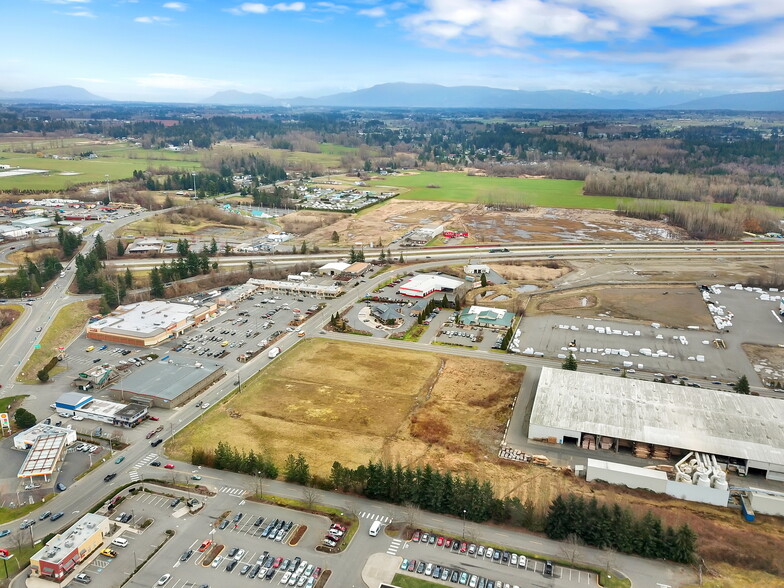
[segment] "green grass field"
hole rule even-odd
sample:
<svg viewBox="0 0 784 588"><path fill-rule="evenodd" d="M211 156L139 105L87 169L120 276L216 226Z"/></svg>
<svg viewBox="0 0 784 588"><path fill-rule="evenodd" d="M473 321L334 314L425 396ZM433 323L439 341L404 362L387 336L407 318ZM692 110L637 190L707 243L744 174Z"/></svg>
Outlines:
<svg viewBox="0 0 784 588"><path fill-rule="evenodd" d="M400 199L465 202L517 201L535 206L548 207L598 209L615 209L618 198L601 196L586 196L582 194L583 181L569 180L504 178L469 176L464 173L450 172L421 172L415 175L389 177L371 182L375 186L387 186L404 189ZM428 188L429 185L440 186L437 188Z"/></svg>
<svg viewBox="0 0 784 588"><path fill-rule="evenodd" d="M43 169L49 172L7 177L0 177L0 189L63 190L78 184L93 183L103 183L107 174L111 181L130 178L134 170L165 167L189 170L202 168L198 154L193 154L160 150L147 150L125 143L106 145L79 144L71 143L57 144L53 147L40 141L30 144L19 143L15 146L27 148L34 147L46 155L71 155L82 152L93 151L99 156L95 159L84 159L64 160L39 157L31 153L14 153L12 144L0 142L0 163L30 169Z"/></svg>

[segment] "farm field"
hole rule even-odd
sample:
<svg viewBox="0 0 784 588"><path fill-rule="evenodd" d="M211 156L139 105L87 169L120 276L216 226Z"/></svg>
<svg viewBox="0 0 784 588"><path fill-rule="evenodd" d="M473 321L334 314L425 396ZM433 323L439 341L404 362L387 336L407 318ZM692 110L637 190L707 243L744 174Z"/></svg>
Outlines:
<svg viewBox="0 0 784 588"><path fill-rule="evenodd" d="M83 141L79 143L62 143L53 141L48 148L42 148L38 152L48 155L72 156L87 151L93 151L99 156L95 159L79 159L67 160L39 157L31 153L13 153L14 146L8 143L0 143L0 164L4 164L27 169L46 169L49 173L38 173L0 178L0 190L20 189L29 190L64 190L77 184L104 183L108 174L110 181L130 178L134 170L162 167L179 168L186 170L196 170L202 168L197 154L189 154L159 150L145 150L126 143L95 143L91 141ZM34 147L45 147L35 141ZM31 146L22 143L27 149Z"/></svg>
<svg viewBox="0 0 784 588"><path fill-rule="evenodd" d="M618 197L584 196L582 192L583 181L528 178L504 178L473 176L458 172L420 172L405 175L391 176L369 182L372 186L385 186L408 189L398 197L402 199L464 202L468 203L515 202L544 207L602 209L615 209ZM427 188L432 185L438 188Z"/></svg>

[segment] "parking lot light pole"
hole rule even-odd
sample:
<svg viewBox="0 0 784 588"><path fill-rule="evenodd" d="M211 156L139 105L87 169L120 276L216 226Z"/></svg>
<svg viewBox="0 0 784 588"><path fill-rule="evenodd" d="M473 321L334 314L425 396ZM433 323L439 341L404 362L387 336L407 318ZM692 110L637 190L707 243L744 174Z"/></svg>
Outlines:
<svg viewBox="0 0 784 588"><path fill-rule="evenodd" d="M462 536L463 540L465 540L465 535L466 517L466 513L467 513L466 509L463 509L462 512L463 523L463 527Z"/></svg>

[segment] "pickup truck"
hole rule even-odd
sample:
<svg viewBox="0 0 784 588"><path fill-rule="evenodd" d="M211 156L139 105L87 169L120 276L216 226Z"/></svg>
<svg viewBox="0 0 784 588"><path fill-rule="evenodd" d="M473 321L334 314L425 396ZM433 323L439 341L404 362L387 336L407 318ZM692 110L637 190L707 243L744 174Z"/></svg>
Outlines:
<svg viewBox="0 0 784 588"><path fill-rule="evenodd" d="M281 353L281 349L278 347L274 347L268 351L268 356L271 360L272 359L276 357Z"/></svg>

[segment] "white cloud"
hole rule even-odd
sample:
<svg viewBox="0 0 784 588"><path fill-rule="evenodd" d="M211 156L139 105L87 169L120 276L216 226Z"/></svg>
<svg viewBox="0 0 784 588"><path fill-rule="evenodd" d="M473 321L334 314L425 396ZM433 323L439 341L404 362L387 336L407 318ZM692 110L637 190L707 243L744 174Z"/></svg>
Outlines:
<svg viewBox="0 0 784 588"><path fill-rule="evenodd" d="M272 10L283 11L300 12L305 10L306 6L304 2L293 2L291 3L278 3L272 6Z"/></svg>
<svg viewBox="0 0 784 588"><path fill-rule="evenodd" d="M226 10L228 12L235 15L254 14L265 14L271 11L286 12L300 12L306 10L306 6L305 2L277 3L271 6L261 3L255 3L247 2L237 6Z"/></svg>
<svg viewBox="0 0 784 588"><path fill-rule="evenodd" d="M92 0L43 0L50 4L66 5L79 4L88 4Z"/></svg>
<svg viewBox="0 0 784 588"><path fill-rule="evenodd" d="M784 18L784 2L765 0L425 0L421 9L401 19L403 25L425 37L443 40L453 40L474 45L483 43L491 46L514 47L526 45L535 39L545 37L565 39L579 42L592 41L606 41L622 38L639 40L651 34L653 28L698 31L707 27L712 29L749 24L770 24L771 19ZM375 10L371 8L360 12L365 13Z"/></svg>
<svg viewBox="0 0 784 588"><path fill-rule="evenodd" d="M154 16L142 16L134 18L134 22L146 24L162 24L171 21L170 17Z"/></svg>
<svg viewBox="0 0 784 588"><path fill-rule="evenodd" d="M360 15L367 16L373 18L382 18L386 16L386 9L382 7L378 6L372 8L359 10L358 13Z"/></svg>
<svg viewBox="0 0 784 588"><path fill-rule="evenodd" d="M235 86L231 82L206 78L193 77L181 74L167 73L151 73L144 77L134 79L133 81L141 87L148 88L171 90L215 90Z"/></svg>
<svg viewBox="0 0 784 588"><path fill-rule="evenodd" d="M69 16L87 18L96 18L96 15L87 9L80 9L74 8L69 12L61 13Z"/></svg>
<svg viewBox="0 0 784 588"><path fill-rule="evenodd" d="M167 2L162 5L164 8L182 12L183 11L187 10L187 5L182 2Z"/></svg>
<svg viewBox="0 0 784 588"><path fill-rule="evenodd" d="M348 6L325 1L321 1L311 5L312 9L317 12L325 12L344 13L350 10Z"/></svg>

